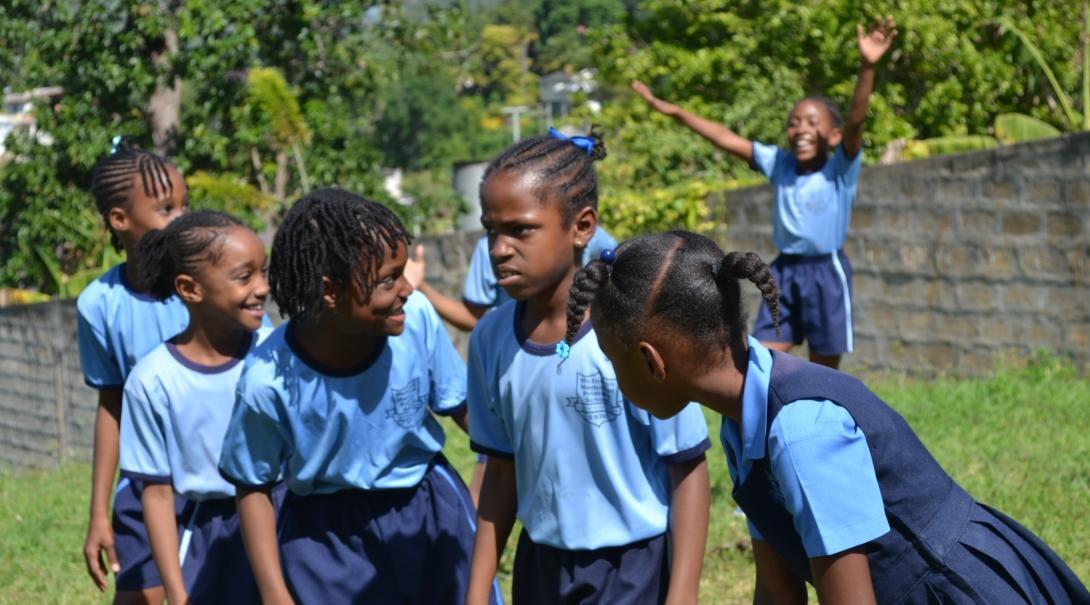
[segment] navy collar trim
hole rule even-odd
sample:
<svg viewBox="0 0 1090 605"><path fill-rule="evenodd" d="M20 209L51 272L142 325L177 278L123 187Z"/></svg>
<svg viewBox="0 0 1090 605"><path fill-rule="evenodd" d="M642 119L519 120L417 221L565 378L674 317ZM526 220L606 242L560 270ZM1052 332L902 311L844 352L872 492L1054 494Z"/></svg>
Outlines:
<svg viewBox="0 0 1090 605"><path fill-rule="evenodd" d="M188 369L203 374L217 374L225 372L233 368L244 359L246 355L253 347L256 341L257 334L253 333L248 341L243 348L239 351L229 360L221 364L215 365L207 365L196 362L186 357L178 348L172 339L165 343L167 349L171 356L182 365Z"/></svg>
<svg viewBox="0 0 1090 605"><path fill-rule="evenodd" d="M556 345L559 343L543 344L529 340L528 336L522 331L521 322L525 312L525 301L516 301L515 311L513 315L514 329L514 335L521 348L529 354L537 356L551 356L556 354ZM578 342L592 330L591 322L588 320L583 323L577 333L572 345Z"/></svg>

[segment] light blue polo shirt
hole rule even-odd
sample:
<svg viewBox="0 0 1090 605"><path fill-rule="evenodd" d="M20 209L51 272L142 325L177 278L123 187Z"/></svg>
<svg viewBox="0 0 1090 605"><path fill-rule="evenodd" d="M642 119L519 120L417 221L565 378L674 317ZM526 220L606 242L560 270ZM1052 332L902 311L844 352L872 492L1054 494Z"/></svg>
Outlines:
<svg viewBox="0 0 1090 605"><path fill-rule="evenodd" d="M878 538L890 530L866 439L847 410L829 400L798 400L783 408L769 427L767 421L769 383L772 369L772 354L754 338L749 337L749 360L742 396L742 425L724 416L721 427L721 443L740 463L736 466L728 456L728 470L736 486L746 480L755 460L768 456L770 469L807 554L811 558L838 553ZM751 523L748 530L754 539L763 539Z"/></svg>
<svg viewBox="0 0 1090 605"><path fill-rule="evenodd" d="M671 487L668 465L696 459L710 446L706 424L698 406L691 404L670 420L659 420L630 403L620 392L613 367L599 347L589 322L584 325L563 364L555 354L555 343L544 346L521 337L517 319L524 304L511 301L485 315L472 333L469 348L469 408L471 447L477 452L514 460L518 499L517 514L534 542L568 550L582 550L625 545L663 534L668 528Z"/></svg>
<svg viewBox="0 0 1090 605"><path fill-rule="evenodd" d="M198 501L235 496L235 488L221 477L218 466L223 441L233 409L237 383L243 367L242 361L246 354L273 330L263 326L255 333L244 351L231 361L215 366L202 365L189 360L170 342L161 344L139 362L125 383L121 425L120 469L123 476L153 484L172 484L175 491L187 499Z"/></svg>
<svg viewBox="0 0 1090 605"><path fill-rule="evenodd" d="M463 289L463 301L486 308L498 307L511 299L502 288L498 287L497 281L491 261L487 236L482 236L478 241L472 254ZM583 261L584 265L598 258L602 250L616 248L618 242L604 229L599 226L584 250Z"/></svg>
<svg viewBox="0 0 1090 605"><path fill-rule="evenodd" d="M435 310L421 293L413 292L405 304L405 331L397 337L387 337L374 356L354 368L332 369L309 357L296 343L292 320L280 326L248 356L238 387L234 409L218 466L225 478L237 485L268 486L283 478L290 490L299 495L332 493L345 489L387 489L417 486L446 438L433 413L447 415L464 409L466 392L466 369Z"/></svg>
<svg viewBox="0 0 1090 605"><path fill-rule="evenodd" d="M775 244L781 253L812 256L832 253L843 247L848 228L864 151L859 151L853 159L847 159L841 146L837 146L820 170L807 174L798 174L795 155L786 150L753 141L753 167L769 178L774 188L773 236Z"/></svg>
<svg viewBox="0 0 1090 605"><path fill-rule="evenodd" d="M77 337L81 366L86 384L96 389L121 389L128 375L140 359L166 340L180 333L187 327L189 314L183 303L175 296L162 303L147 294L131 290L125 279L125 262L112 268L94 281L79 295L77 302Z"/></svg>

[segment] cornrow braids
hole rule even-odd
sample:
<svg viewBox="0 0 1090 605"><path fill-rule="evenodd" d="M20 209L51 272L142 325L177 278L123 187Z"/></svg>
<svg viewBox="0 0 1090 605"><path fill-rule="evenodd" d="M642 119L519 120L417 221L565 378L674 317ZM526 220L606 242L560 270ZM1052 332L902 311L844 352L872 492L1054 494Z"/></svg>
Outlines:
<svg viewBox="0 0 1090 605"><path fill-rule="evenodd" d="M173 166L164 158L148 151L131 147L122 141L117 144L114 151L100 159L94 168L91 185L91 192L95 199L97 208L111 233L111 241L115 249L121 250L120 241L109 226L108 213L113 207L126 206L131 202L132 181L133 175L140 174L144 194L155 199L173 193L173 184L170 178L169 168Z"/></svg>
<svg viewBox="0 0 1090 605"><path fill-rule="evenodd" d="M532 173L538 176L536 193L541 200L562 200L567 202L564 207L565 222L569 222L581 208L589 207L597 209L598 197L598 185L593 163L605 158L607 154L603 138L595 125L587 136L594 142L590 153L568 140L560 139L546 134L532 137L511 145L490 163L486 169L481 182L482 192L485 181L493 174L511 171L523 174Z"/></svg>
<svg viewBox="0 0 1090 605"><path fill-rule="evenodd" d="M269 282L271 293L280 310L289 317L317 317L323 309L323 277L329 278L338 288L353 283L369 298L374 288L376 275L384 261L384 245L395 249L400 242L410 246L412 239L396 215L383 205L341 189L325 188L309 193L294 204L287 214L274 239L269 271Z"/></svg>
<svg viewBox="0 0 1090 605"><path fill-rule="evenodd" d="M649 320L661 319L680 331L686 339L709 348L723 349L745 332L745 316L741 305L739 279L747 279L758 286L778 325L778 290L767 265L753 252L724 254L713 241L703 236L683 231L673 231L639 237L628 241L617 248L612 266L596 260L577 273L569 296L567 342L571 344L588 304L597 330L607 332L623 343L630 344L643 333Z"/></svg>
<svg viewBox="0 0 1090 605"><path fill-rule="evenodd" d="M166 300L175 294L174 282L177 276L183 274L194 274L202 263L214 263L219 259L227 230L243 225L236 217L216 211L199 211L185 214L168 224L164 229L148 231L137 243L141 261L139 268L141 285L147 288L150 295L159 300Z"/></svg>
<svg viewBox="0 0 1090 605"><path fill-rule="evenodd" d="M834 101L823 95L815 94L813 95L808 95L795 103L792 110L800 104L806 101L811 101L823 106L826 110L833 124L836 128L840 128L842 124L842 117L839 108ZM787 120L790 121L790 112Z"/></svg>

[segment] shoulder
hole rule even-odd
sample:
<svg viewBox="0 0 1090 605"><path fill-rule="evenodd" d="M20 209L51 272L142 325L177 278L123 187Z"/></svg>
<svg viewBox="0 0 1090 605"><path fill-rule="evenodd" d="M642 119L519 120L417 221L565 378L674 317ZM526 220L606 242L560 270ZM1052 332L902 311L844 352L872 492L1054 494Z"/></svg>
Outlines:
<svg viewBox="0 0 1090 605"><path fill-rule="evenodd" d="M171 373L180 366L171 354L165 342L161 343L140 359L129 374L125 381L125 390L128 391L132 388L140 388L146 391L150 391L154 385L160 384L163 376Z"/></svg>
<svg viewBox="0 0 1090 605"><path fill-rule="evenodd" d="M86 318L94 314L96 310L101 309L112 292L121 286L119 276L122 265L117 265L110 269L90 283L80 294L77 299L77 311Z"/></svg>
<svg viewBox="0 0 1090 605"><path fill-rule="evenodd" d="M239 381L240 387L244 382L258 384L264 382L271 382L278 372L278 368L286 367L287 356L292 354L285 338L286 331L291 322L288 321L275 328L261 327L257 333L258 343L251 348L245 359L244 366Z"/></svg>
<svg viewBox="0 0 1090 605"><path fill-rule="evenodd" d="M494 308L482 316L478 321L472 332L470 339L471 343L491 342L501 335L513 338L513 328L514 316L518 302L514 300L510 300Z"/></svg>
<svg viewBox="0 0 1090 605"><path fill-rule="evenodd" d="M847 409L829 400L803 399L784 406L772 423L769 435L770 443L776 442L784 446L790 446L814 439L835 440L854 437L857 431L856 422Z"/></svg>

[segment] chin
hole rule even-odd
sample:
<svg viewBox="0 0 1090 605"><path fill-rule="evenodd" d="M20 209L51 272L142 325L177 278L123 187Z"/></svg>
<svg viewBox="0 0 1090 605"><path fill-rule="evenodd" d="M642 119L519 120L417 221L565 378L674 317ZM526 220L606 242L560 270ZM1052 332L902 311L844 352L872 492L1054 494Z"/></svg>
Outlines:
<svg viewBox="0 0 1090 605"><path fill-rule="evenodd" d="M405 330L405 326L403 322L393 324L389 323L385 326L383 332L388 336L398 336L402 334Z"/></svg>

